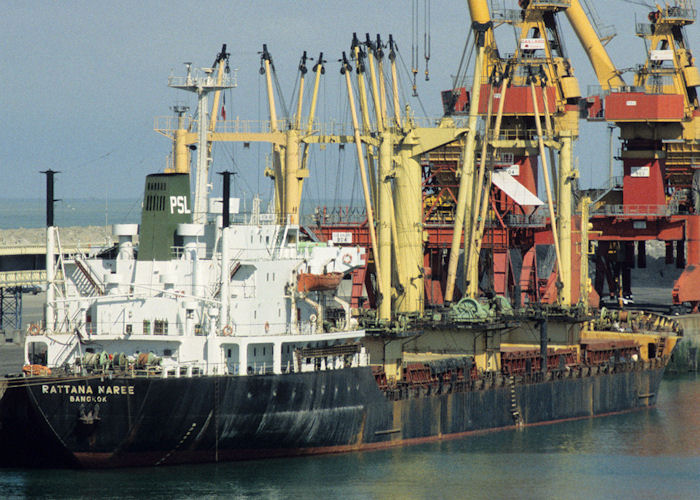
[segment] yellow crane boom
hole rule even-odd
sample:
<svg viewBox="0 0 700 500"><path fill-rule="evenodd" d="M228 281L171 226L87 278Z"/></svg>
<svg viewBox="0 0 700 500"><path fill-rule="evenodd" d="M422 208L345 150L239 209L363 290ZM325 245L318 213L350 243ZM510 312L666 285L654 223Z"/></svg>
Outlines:
<svg viewBox="0 0 700 500"><path fill-rule="evenodd" d="M565 13L589 59L596 74L598 80L604 91L609 89L623 87L625 83L614 65L597 34L596 33L579 0L570 0L570 6L566 9Z"/></svg>

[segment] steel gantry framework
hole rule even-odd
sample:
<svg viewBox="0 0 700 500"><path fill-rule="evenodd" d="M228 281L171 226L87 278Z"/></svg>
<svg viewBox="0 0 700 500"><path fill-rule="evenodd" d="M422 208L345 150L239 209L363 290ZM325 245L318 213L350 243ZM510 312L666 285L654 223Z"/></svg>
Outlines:
<svg viewBox="0 0 700 500"><path fill-rule="evenodd" d="M673 290L674 303L689 302L695 309L700 301L700 289L695 271L700 265L700 206L697 195L698 177L697 168L700 163L700 129L697 124L700 115L697 91L700 75L692 57L684 29L695 22L696 12L692 1L678 0L658 5L650 10L647 23L636 23L636 34L646 43L646 60L634 70L632 85L626 85L611 64L593 55L604 52L595 38L589 37L591 49L590 54L601 88L587 98L583 107L589 120L609 121L619 129L622 146L623 177L620 190L606 193L594 208L592 221L599 243L596 254L596 289L602 294L606 277L610 293L626 300L632 296L630 268L635 265L635 254L639 266L645 266L645 241L662 240L667 242L667 261L673 261L673 243L676 242L676 266L686 268ZM579 36L583 37L578 20L580 8L569 16Z"/></svg>

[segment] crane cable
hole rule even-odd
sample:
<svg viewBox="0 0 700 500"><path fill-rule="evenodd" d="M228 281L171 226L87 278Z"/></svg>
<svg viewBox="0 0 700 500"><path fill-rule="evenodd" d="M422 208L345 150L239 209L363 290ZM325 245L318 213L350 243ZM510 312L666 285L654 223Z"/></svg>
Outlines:
<svg viewBox="0 0 700 500"><path fill-rule="evenodd" d="M303 50L303 54L300 59L295 79L290 102L292 103L296 102L299 103L299 99L303 99L304 95L297 95L298 92L301 92L300 84L301 78L306 76L307 70L306 62L308 58L307 56L307 52ZM288 119L290 128L296 128L295 120L301 120L301 116L296 116L296 112L293 116L289 116Z"/></svg>
<svg viewBox="0 0 700 500"><path fill-rule="evenodd" d="M412 55L411 58L411 65L413 97L417 97L417 85L418 63L419 55L418 38L419 26L420 22L419 15L419 7L418 0L412 0L412 23L411 46ZM429 61L431 57L430 8L430 0L423 0L423 55L425 62L425 68L424 73L425 77L425 81L429 81Z"/></svg>
<svg viewBox="0 0 700 500"><path fill-rule="evenodd" d="M628 0L621 0L621 1L632 4L640 5L651 9L655 9L656 8L652 5L642 1Z"/></svg>
<svg viewBox="0 0 700 500"><path fill-rule="evenodd" d="M414 85L414 91L412 95L413 97L417 98L420 107L423 114L423 116L427 116L427 112L425 107L416 89ZM397 48L397 53L402 66L405 72L410 76L410 72L402 56L402 54Z"/></svg>
<svg viewBox="0 0 700 500"><path fill-rule="evenodd" d="M429 81L429 62L431 54L431 50L430 21L430 0L424 0L424 46L425 72L425 81Z"/></svg>
<svg viewBox="0 0 700 500"><path fill-rule="evenodd" d="M411 65L413 98L418 96L417 90L418 56L417 31L418 33L418 0L412 0L412 17L411 40Z"/></svg>
<svg viewBox="0 0 700 500"><path fill-rule="evenodd" d="M399 61L406 72L406 66L400 50L398 44L394 40L393 44L393 48L394 56L398 56ZM404 82L400 76L397 80L399 91L399 95L402 97L404 102L407 102L406 95L406 90L404 86ZM427 116L427 112L421 99L415 88L412 96L417 98L420 107L422 111L424 116ZM398 111L401 113L401 110Z"/></svg>
<svg viewBox="0 0 700 500"><path fill-rule="evenodd" d="M453 89L457 88L458 84L462 75L466 76L466 70L470 65L472 56L475 51L470 49L473 35L472 30L469 29L467 39L464 46L456 74L454 76L452 87ZM467 59L465 64L465 58Z"/></svg>
<svg viewBox="0 0 700 500"><path fill-rule="evenodd" d="M271 65L273 79L277 93L279 97L280 104L282 109L282 116L286 117L287 121L289 121L290 117L288 109L285 101L283 92L277 76L275 68Z"/></svg>

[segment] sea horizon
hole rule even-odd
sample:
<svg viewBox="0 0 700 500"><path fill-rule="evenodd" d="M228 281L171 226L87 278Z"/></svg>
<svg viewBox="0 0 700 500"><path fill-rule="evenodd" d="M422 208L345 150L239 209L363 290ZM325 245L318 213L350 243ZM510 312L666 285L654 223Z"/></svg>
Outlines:
<svg viewBox="0 0 700 500"><path fill-rule="evenodd" d="M96 197L56 200L54 207L54 222L58 227L88 226L104 226L120 223L139 223L141 216L141 197L135 198L129 198L101 199ZM44 227L46 222L46 215L45 198L5 198L0 200L0 230L9 229L27 229ZM309 200L302 204L301 212L305 215L311 215L317 206L352 208L355 214L362 211L362 204L356 200ZM253 197L249 196L241 199L240 212L245 213L250 212ZM261 210L265 210L268 205L268 200L263 200L261 204Z"/></svg>

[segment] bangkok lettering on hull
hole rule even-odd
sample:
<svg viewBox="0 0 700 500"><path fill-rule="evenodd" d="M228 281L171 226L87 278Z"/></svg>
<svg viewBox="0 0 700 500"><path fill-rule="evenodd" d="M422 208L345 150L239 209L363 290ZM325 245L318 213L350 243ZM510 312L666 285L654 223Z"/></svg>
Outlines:
<svg viewBox="0 0 700 500"><path fill-rule="evenodd" d="M69 402L74 403L83 403L87 402L102 403L107 401L107 396L135 395L135 389L133 385L110 386L99 385L94 388L88 385L67 385L56 384L50 385L46 384L42 386L42 394L54 394L69 395Z"/></svg>

